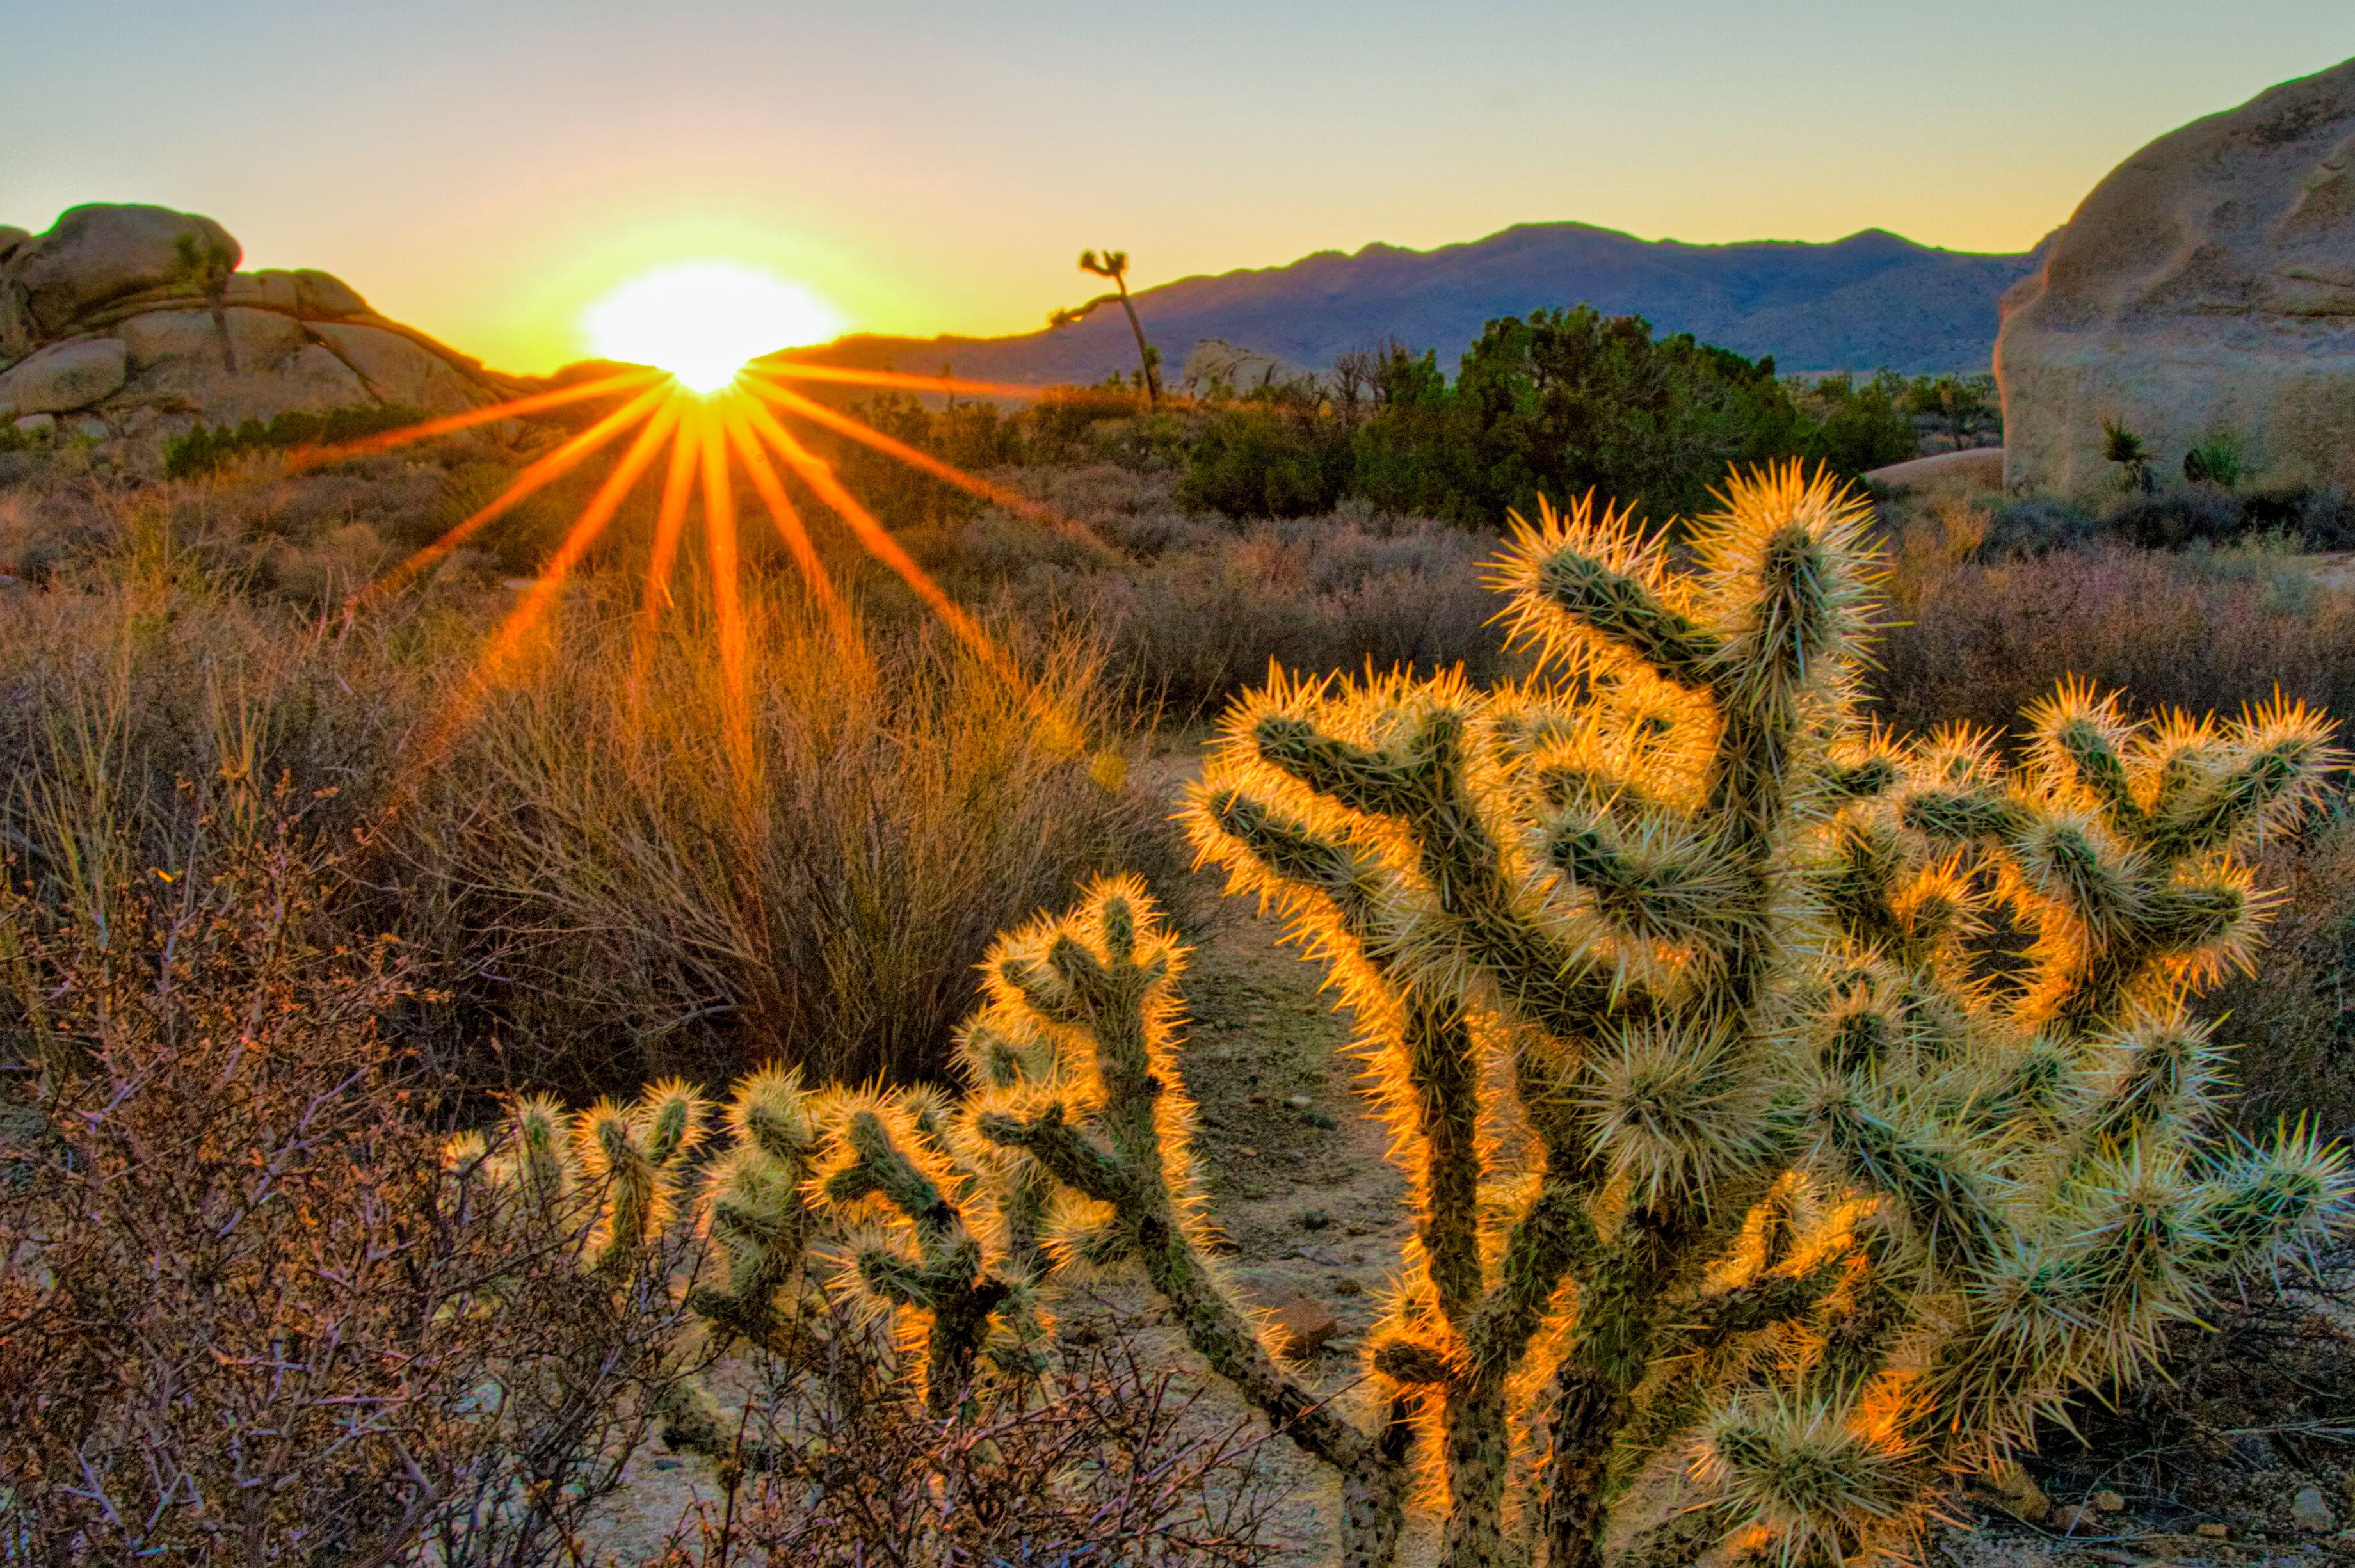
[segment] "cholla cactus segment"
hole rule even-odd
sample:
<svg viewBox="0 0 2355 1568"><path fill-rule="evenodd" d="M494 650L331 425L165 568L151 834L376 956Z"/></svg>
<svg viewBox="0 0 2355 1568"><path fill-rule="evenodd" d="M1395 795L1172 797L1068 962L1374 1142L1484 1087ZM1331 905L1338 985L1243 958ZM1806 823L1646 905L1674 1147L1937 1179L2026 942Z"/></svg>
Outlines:
<svg viewBox="0 0 2355 1568"><path fill-rule="evenodd" d="M599 1220L590 1243L598 1269L613 1274L629 1270L655 1233L674 1219L688 1157L708 1134L705 1104L687 1083L670 1081L651 1086L630 1106L606 1101L582 1114L574 1125L574 1164L584 1182L599 1189Z"/></svg>
<svg viewBox="0 0 2355 1568"><path fill-rule="evenodd" d="M1876 1390L1846 1409L1828 1397L1806 1399L1778 1393L1742 1399L1710 1418L1692 1459L1693 1477L1713 1494L1721 1513L1746 1521L1734 1541L1744 1555L1764 1556L1785 1564L1850 1562L1902 1551L1923 1520L1930 1477L1903 1433L1909 1424L1899 1392Z"/></svg>
<svg viewBox="0 0 2355 1568"><path fill-rule="evenodd" d="M804 1188L810 1200L864 1219L846 1245L849 1263L837 1281L878 1310L900 1317L922 1348L922 1383L929 1409L945 1415L964 1395L994 1337L1008 1335L1024 1343L1037 1337L1038 1326L1017 1279L1010 1279L967 1220L966 1208L980 1193L979 1184L954 1162L948 1102L932 1091L843 1094L831 1107L829 1142Z"/></svg>

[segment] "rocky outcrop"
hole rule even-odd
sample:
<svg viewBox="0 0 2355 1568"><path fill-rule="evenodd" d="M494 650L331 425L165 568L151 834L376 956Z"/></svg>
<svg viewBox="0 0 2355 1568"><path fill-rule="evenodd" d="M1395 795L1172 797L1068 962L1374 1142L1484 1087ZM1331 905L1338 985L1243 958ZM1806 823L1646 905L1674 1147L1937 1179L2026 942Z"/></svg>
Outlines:
<svg viewBox="0 0 2355 1568"><path fill-rule="evenodd" d="M44 416L73 414L72 429L135 437L174 433L199 421L216 425L378 403L442 414L488 405L527 386L373 311L355 290L325 272L238 270L242 247L213 219L147 206L89 206L69 210L44 235L0 226L0 418L38 424Z"/></svg>
<svg viewBox="0 0 2355 1568"><path fill-rule="evenodd" d="M2268 91L2240 108L2193 123L2145 147L2105 178L2083 203L2041 269L2006 295L1996 357L2005 410L2007 485L2017 490L2089 491L2115 475L2102 453L2105 421L2129 431L2170 472L2191 448L2220 435L2240 443L2250 484L2355 485L2355 60Z"/></svg>
<svg viewBox="0 0 2355 1568"><path fill-rule="evenodd" d="M1184 389L1200 396L1220 390L1234 397L1277 386L1315 383L1320 379L1316 371L1276 356L1243 347L1219 338L1205 338L1197 343L1184 362L1179 383Z"/></svg>

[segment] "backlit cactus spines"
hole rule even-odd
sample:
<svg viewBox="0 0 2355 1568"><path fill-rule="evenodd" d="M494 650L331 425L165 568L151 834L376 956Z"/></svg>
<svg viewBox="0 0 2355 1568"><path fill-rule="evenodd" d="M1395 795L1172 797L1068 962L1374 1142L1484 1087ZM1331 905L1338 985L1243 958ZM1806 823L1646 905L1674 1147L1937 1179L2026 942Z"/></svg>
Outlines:
<svg viewBox="0 0 2355 1568"><path fill-rule="evenodd" d="M800 1325L805 1256L819 1227L819 1214L806 1189L825 1145L818 1104L794 1072L771 1068L739 1081L727 1102L725 1117L731 1146L706 1175L700 1208L724 1272L724 1285L698 1287L689 1305L722 1329L778 1351L790 1349L784 1338Z"/></svg>
<svg viewBox="0 0 2355 1568"><path fill-rule="evenodd" d="M598 1222L590 1243L593 1267L605 1274L626 1274L653 1237L676 1216L677 1201L686 1181L688 1157L707 1135L705 1104L687 1083L674 1081L653 1085L629 1106L607 1100L580 1115L571 1140L580 1178L601 1192ZM539 1157L528 1115L517 1125L527 1160L537 1169Z"/></svg>
<svg viewBox="0 0 2355 1568"><path fill-rule="evenodd" d="M1188 831L1238 891L1280 907L1354 1012L1373 1098L1406 1173L1415 1231L1364 1350L1364 1408L1348 1408L1281 1354L1214 1262L1178 1058L1183 950L1135 879L1092 884L1071 911L1002 937L957 1046L964 1091L807 1092L780 1073L739 1083L726 1111L732 1145L695 1189L726 1278L695 1304L727 1330L776 1347L806 1258L911 1331L936 1413L969 1378L1013 1370L1059 1281L1096 1269L1140 1274L1208 1364L1341 1480L1341 1562L1379 1568L1393 1561L1417 1466L1442 1509L1447 1568L1630 1563L1824 1564L1904 1552L1956 1473L2002 1465L2073 1391L2132 1379L2223 1277L2272 1271L2345 1225L2355 1190L2342 1156L2302 1125L2244 1144L2215 1115L2230 1055L2189 1008L2198 988L2254 953L2269 901L2238 857L2307 812L2336 757L2321 716L2277 702L2230 720L2134 718L2122 699L2073 683L2033 712L2019 767L1984 734L1883 735L1857 709L1875 571L1861 505L1789 467L1734 481L1677 551L1620 514L1543 509L1497 567L1532 673L1484 691L1458 673L1273 683L1231 714L1187 803ZM519 1106L509 1139L453 1151L535 1191L606 1193L601 1256L640 1246L679 1199L702 1117L683 1088L566 1121L550 1104Z"/></svg>
<svg viewBox="0 0 2355 1568"><path fill-rule="evenodd" d="M993 1268L963 1209L972 1182L951 1163L945 1143L947 1105L924 1092L841 1094L828 1109L829 1147L807 1184L812 1198L864 1220L847 1238L852 1264L839 1281L877 1306L920 1326L924 1351L921 1360L927 1405L937 1414L950 1411L968 1386L998 1316L1017 1292L1018 1285Z"/></svg>
<svg viewBox="0 0 2355 1568"><path fill-rule="evenodd" d="M2031 755L2014 773L1985 739L1953 733L1902 743L1861 721L1855 694L1875 578L1862 506L1791 467L1738 480L1689 533L1689 568L1623 515L1576 508L1522 528L1496 574L1537 673L1486 693L1453 675L1273 685L1231 716L1188 808L1195 839L1242 891L1282 904L1356 1009L1421 1221L1368 1369L1435 1413L1451 1565L1512 1562L1540 1536L1553 1568L1598 1561L1606 1531L1677 1562L1710 1549L1816 1560L1902 1545L1949 1467L1994 1461L2071 1388L2134 1373L2211 1278L2337 1223L2349 1189L2338 1156L2293 1133L2269 1149L2223 1150L2210 1125L2222 1055L2183 1009L2188 990L2247 955L2264 909L2233 852L2297 819L2335 760L2319 716L2281 704L2230 722L2132 722L2118 701L2071 686L2031 716ZM2005 978L1980 943L2001 919L2034 938L2023 978ZM1683 1477L1682 1524L1621 1518L1662 1495L1640 1476ZM1510 1518L1513 1472L1535 1476L1538 1518ZM1537 1381L1546 1395L1526 1417L1510 1391Z"/></svg>
<svg viewBox="0 0 2355 1568"><path fill-rule="evenodd" d="M1184 957L1140 882L1128 879L1092 886L1073 912L1002 938L987 964L992 997L988 1016L1054 1043L1056 1059L1009 1083L984 1074L967 1103L976 1132L1002 1148L1017 1152L1080 1200L1071 1232L1060 1240L1065 1256L1098 1264L1132 1262L1167 1302L1192 1346L1296 1443L1341 1472L1344 1511L1343 1562L1350 1568L1371 1568L1391 1561L1404 1510L1406 1402L1391 1399L1371 1432L1352 1423L1319 1391L1278 1358L1213 1263L1189 1157L1194 1112L1175 1063L1178 1004L1171 986Z"/></svg>

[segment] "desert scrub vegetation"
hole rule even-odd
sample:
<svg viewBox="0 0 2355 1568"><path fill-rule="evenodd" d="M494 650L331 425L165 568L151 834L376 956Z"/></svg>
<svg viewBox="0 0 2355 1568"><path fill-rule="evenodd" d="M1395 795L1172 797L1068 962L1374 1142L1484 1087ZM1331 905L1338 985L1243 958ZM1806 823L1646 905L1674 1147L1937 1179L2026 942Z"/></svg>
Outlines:
<svg viewBox="0 0 2355 1568"><path fill-rule="evenodd" d="M1882 720L1902 732L1958 721L2009 731L2014 718L2065 675L2126 690L2143 710L2232 711L2283 693L2342 715L2355 703L2355 662L2346 651L2355 632L2355 600L2299 557L2307 539L2272 532L2175 549L2147 549L2105 532L2098 519L2083 516L2084 529L2031 551L2006 539L2029 518L2080 517L2041 502L1993 508L1982 498L1950 493L1912 499L1888 507L1893 626L1880 645L1870 684Z"/></svg>
<svg viewBox="0 0 2355 1568"><path fill-rule="evenodd" d="M554 639L515 649L503 679L477 680L480 656L517 592L464 561L420 587L330 614L261 585L235 548L240 506L280 507L295 482L265 470L247 491L221 483L133 490L63 483L51 497L90 528L64 547L44 588L16 591L0 625L0 814L20 877L51 898L60 870L27 823L37 805L69 800L89 839L121 838L142 863L179 874L193 818L189 783L243 771L315 796L311 821L340 843L333 914L360 937L396 933L446 1002L397 1007L387 1027L452 1088L625 1090L670 1070L719 1079L777 1051L829 1073L936 1073L950 1029L975 995L973 970L997 928L1068 897L1082 877L1114 865L1170 866L1162 807L1124 776L1129 738L1099 695L1094 656L1076 635L1034 637L1024 653L1039 691L1018 697L936 628L887 612L847 645L773 578L752 591L748 651L758 690L751 788L740 796L719 765L719 678L693 593L658 635L645 636L614 571L589 580L556 608ZM1052 734L1025 706L1041 700L1063 717Z"/></svg>
<svg viewBox="0 0 2355 1568"><path fill-rule="evenodd" d="M1390 517L1351 502L1330 516L1246 524L1183 511L1166 479L1100 466L1027 476L1029 490L1075 525L1055 532L993 509L962 524L911 531L909 546L932 573L967 602L993 606L1009 628L1061 628L1088 636L1101 651L1107 689L1135 717L1185 725L1206 719L1276 666L1306 674L1401 667L1430 672L1460 663L1481 679L1504 671L1504 641L1478 578L1496 537L1425 520ZM880 582L870 590L879 603L898 597Z"/></svg>
<svg viewBox="0 0 2355 1568"><path fill-rule="evenodd" d="M2301 1124L2250 1143L2215 1136L2229 1054L2188 1003L2254 949L2268 902L2240 858L2294 828L2339 761L2318 716L2287 702L2235 720L2139 722L2081 683L2039 702L2018 767L1963 730L1898 743L1863 722L1855 688L1872 615L1862 507L1790 469L1736 480L1683 563L1619 514L1582 508L1522 528L1500 572L1516 630L1541 656L1530 678L1479 689L1455 674L1277 683L1237 708L1188 800L1188 829L1241 891L1276 900L1352 1002L1369 1079L1407 1170L1415 1237L1351 1393L1327 1389L1285 1357L1225 1275L1194 1167L1178 986L1188 953L1138 879L1096 882L1073 907L1002 937L958 1046L962 1090L815 1088L773 1071L740 1081L727 1100L728 1150L696 1179L684 1157L712 1115L670 1086L585 1114L571 1145L516 1126L507 1146L577 1149L557 1188L629 1170L620 1214L693 1211L718 1259L691 1304L711 1329L790 1364L847 1300L890 1330L910 1407L954 1422L1040 1373L1061 1293L1103 1273L1141 1277L1204 1360L1340 1484L1342 1562L1389 1563L1411 1507L1438 1512L1445 1563L1845 1560L1908 1549L1955 1475L2001 1468L2077 1391L2129 1384L2220 1283L2279 1268L2342 1226L2351 1189L2340 1155ZM676 1414L672 1440L748 1469L760 1456L710 1410Z"/></svg>

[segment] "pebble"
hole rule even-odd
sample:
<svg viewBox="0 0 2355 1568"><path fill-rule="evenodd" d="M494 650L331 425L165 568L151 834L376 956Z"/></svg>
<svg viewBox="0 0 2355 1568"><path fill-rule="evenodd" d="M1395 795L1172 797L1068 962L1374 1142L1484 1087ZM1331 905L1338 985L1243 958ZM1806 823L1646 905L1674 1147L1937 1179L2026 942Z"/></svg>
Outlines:
<svg viewBox="0 0 2355 1568"><path fill-rule="evenodd" d="M1311 1097L1305 1094L1295 1094L1290 1096L1287 1103L1295 1110L1305 1110L1310 1107L1314 1103Z"/></svg>
<svg viewBox="0 0 2355 1568"><path fill-rule="evenodd" d="M2310 1532L2327 1532L2336 1529L2337 1521L2333 1512L2318 1489L2310 1486L2299 1489L2294 1497L2290 1509L2291 1522L2299 1530Z"/></svg>
<svg viewBox="0 0 2355 1568"><path fill-rule="evenodd" d="M2203 1538L2222 1540L2229 1537L2229 1527L2222 1522L2210 1521L2200 1523L2195 1526L2195 1533Z"/></svg>
<svg viewBox="0 0 2355 1568"><path fill-rule="evenodd" d="M2122 1496L2115 1491L2105 1490L2094 1494L2091 1499L2094 1508L2104 1513L2116 1513L2126 1510L2126 1502Z"/></svg>
<svg viewBox="0 0 2355 1568"><path fill-rule="evenodd" d="M1314 1244L1298 1247L1294 1255L1301 1259L1322 1266L1337 1268L1347 1266L1347 1260L1338 1253L1328 1247Z"/></svg>
<svg viewBox="0 0 2355 1568"><path fill-rule="evenodd" d="M2090 1501L2059 1507L2050 1516L2050 1528L2063 1534L2098 1531L2101 1524L2099 1509Z"/></svg>

